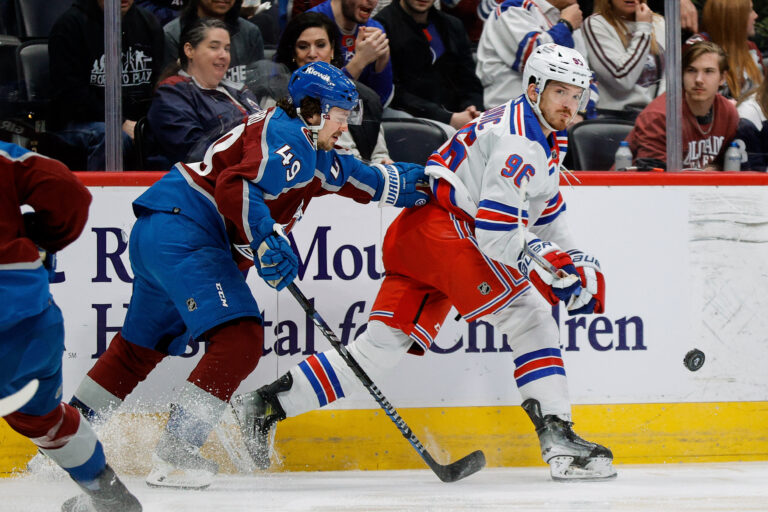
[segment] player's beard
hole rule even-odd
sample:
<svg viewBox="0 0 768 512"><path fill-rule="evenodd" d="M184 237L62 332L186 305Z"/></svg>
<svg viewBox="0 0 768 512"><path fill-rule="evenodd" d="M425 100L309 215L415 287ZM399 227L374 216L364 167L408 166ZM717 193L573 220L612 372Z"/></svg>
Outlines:
<svg viewBox="0 0 768 512"><path fill-rule="evenodd" d="M546 113L544 115L546 120L556 131L560 131L565 130L573 118L573 113L568 109L560 109L554 112L554 120ZM563 117L563 115L567 115L567 118Z"/></svg>

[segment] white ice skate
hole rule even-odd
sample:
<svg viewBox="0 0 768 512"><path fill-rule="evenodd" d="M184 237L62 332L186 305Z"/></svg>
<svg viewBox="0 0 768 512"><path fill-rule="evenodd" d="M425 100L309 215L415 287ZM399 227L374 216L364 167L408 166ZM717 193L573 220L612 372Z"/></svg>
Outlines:
<svg viewBox="0 0 768 512"><path fill-rule="evenodd" d="M563 420L555 415L542 416L539 401L532 399L528 399L522 404L535 426L540 442L542 457L550 466L550 473L552 478L557 481L594 480L603 480L616 477L617 473L612 464L613 456L609 449L601 445L584 440L572 431L572 422Z"/></svg>
<svg viewBox="0 0 768 512"><path fill-rule="evenodd" d="M214 477L218 472L218 466L215 462L202 457L199 453L199 449L169 434L164 432L152 457L153 467L146 479L147 485L151 487L159 487L183 489L203 489L209 487Z"/></svg>

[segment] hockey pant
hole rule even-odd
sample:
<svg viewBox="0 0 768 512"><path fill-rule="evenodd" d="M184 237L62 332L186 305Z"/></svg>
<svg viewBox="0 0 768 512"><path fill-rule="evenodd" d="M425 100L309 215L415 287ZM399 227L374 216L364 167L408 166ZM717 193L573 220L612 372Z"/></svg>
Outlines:
<svg viewBox="0 0 768 512"><path fill-rule="evenodd" d="M423 354L427 352L453 305L467 322L482 320L496 327L497 335L506 335L514 351L509 365L514 367L514 378L523 400L533 397L540 402L543 414L553 414L570 419L570 402L559 344L559 333L549 305L534 291L518 270L488 258L480 251L471 222L447 211L433 201L419 208L404 209L389 227L382 248L386 274L370 313L368 330L350 345L349 350L361 366L373 379L395 366L405 353ZM278 395L286 414L292 416L331 402L362 387L352 372L333 350L309 358L292 370L294 381L292 389Z"/></svg>
<svg viewBox="0 0 768 512"><path fill-rule="evenodd" d="M563 363L558 345L559 335L548 305L533 292L529 291L503 310L480 319L493 325L499 335L506 334L514 351L514 377L523 401L532 397L540 402L543 415L554 414L570 421L570 401ZM364 389L359 380L334 348L308 358L292 369L293 385L290 390L277 394L287 417L299 415ZM349 352L371 378L375 382L390 372L414 344L414 340L400 330L377 320L370 320L367 328L348 348Z"/></svg>
<svg viewBox="0 0 768 512"><path fill-rule="evenodd" d="M208 346L205 353L182 387L175 400L166 429L175 436L199 447L203 444L225 410L228 401L241 382L254 370L262 353L263 341L263 328L255 318L240 318L210 330L205 336ZM119 332L113 339L107 350L100 358L81 383L72 399L93 418L101 422L105 421L140 382L144 380L166 354L136 345L125 340Z"/></svg>
<svg viewBox="0 0 768 512"><path fill-rule="evenodd" d="M17 411L4 417L11 428L29 439L76 480L86 485L95 478L105 467L106 463L102 446L88 422L83 421L78 411L70 406L61 402L61 389L62 385L61 360L64 348L64 336L63 319L59 309L52 301L48 308L37 315L24 319L9 329L0 332L0 389L4 395L15 391L34 378L39 380L38 390L29 402Z"/></svg>

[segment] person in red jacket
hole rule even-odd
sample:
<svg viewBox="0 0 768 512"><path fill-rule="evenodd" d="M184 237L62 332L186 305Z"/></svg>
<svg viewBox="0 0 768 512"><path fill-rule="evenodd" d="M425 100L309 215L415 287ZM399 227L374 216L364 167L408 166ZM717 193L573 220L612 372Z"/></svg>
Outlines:
<svg viewBox="0 0 768 512"><path fill-rule="evenodd" d="M684 55L682 64L684 97L683 106L683 169L721 170L725 151L735 136L739 119L736 109L730 101L717 92L725 77L727 62L725 54L719 45L705 41L694 44ZM666 92L653 100L638 116L635 126L627 138L632 151L635 165L640 169L666 168Z"/></svg>
<svg viewBox="0 0 768 512"><path fill-rule="evenodd" d="M62 357L64 349L64 325L61 311L53 300L49 286L55 275L55 254L78 238L86 224L91 195L66 166L59 162L12 144L0 141L0 295L3 305L0 309L0 413L12 429L31 440L42 452L63 468L86 494L67 499L61 511L140 512L142 508L138 501L125 487L106 462L103 448L94 431L74 407L62 402ZM21 205L29 205L35 211L22 214Z"/></svg>

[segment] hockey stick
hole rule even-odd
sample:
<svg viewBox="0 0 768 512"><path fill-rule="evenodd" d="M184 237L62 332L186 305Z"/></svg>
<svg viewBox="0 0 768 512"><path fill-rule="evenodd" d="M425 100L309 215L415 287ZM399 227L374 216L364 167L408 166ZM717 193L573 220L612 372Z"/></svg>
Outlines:
<svg viewBox="0 0 768 512"><path fill-rule="evenodd" d="M346 363L351 369L405 438L413 447L442 482L453 482L466 477L482 469L485 465L485 457L482 451L478 450L450 464L444 465L437 463L395 409L357 362L347 350L310 302L293 282L287 288Z"/></svg>
<svg viewBox="0 0 768 512"><path fill-rule="evenodd" d="M21 389L15 393L4 398L0 398L0 417L8 415L19 409L29 402L34 396L38 388L39 382L36 378L29 382Z"/></svg>

